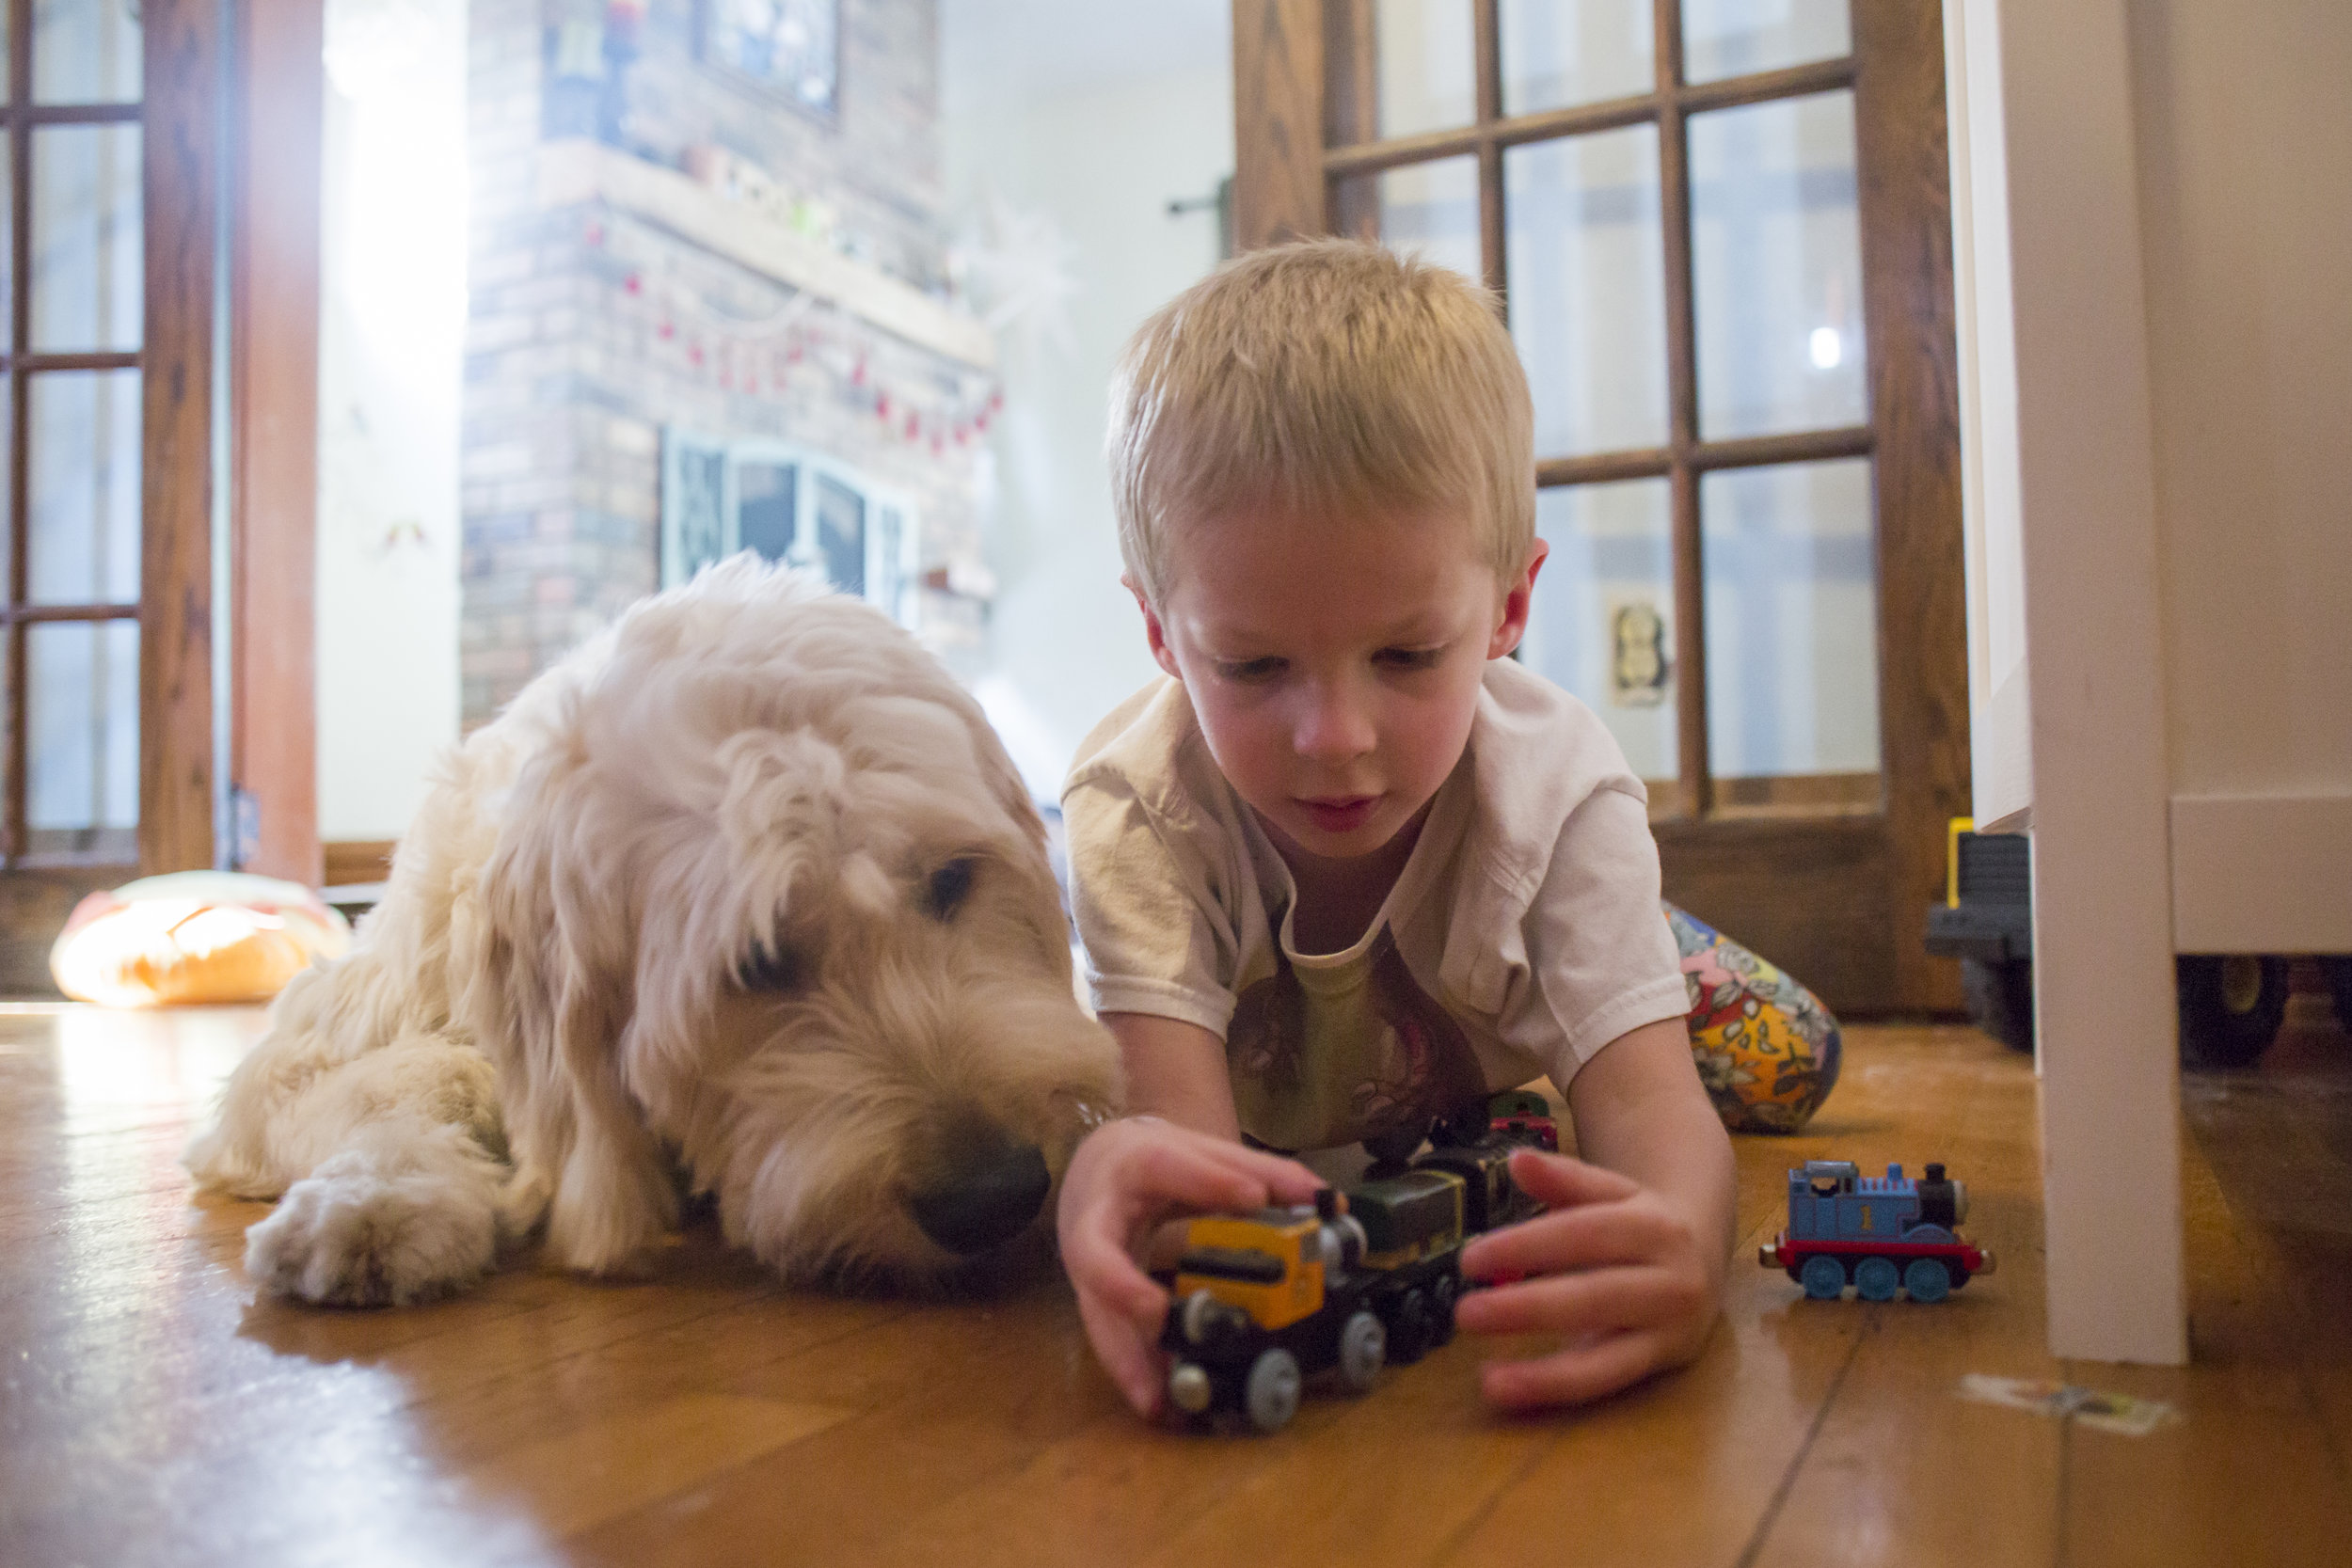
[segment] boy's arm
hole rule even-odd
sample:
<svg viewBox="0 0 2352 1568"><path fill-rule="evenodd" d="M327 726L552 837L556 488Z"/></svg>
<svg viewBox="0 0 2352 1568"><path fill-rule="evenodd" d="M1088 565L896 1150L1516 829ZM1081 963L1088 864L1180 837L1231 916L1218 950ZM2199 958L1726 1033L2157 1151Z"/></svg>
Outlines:
<svg viewBox="0 0 2352 1568"><path fill-rule="evenodd" d="M1084 1326L1101 1362L1139 1414L1153 1414L1161 1401L1163 1370L1158 1342L1168 1296L1144 1271L1135 1256L1162 1223L1180 1215L1311 1201L1321 1180L1295 1163L1242 1146L1221 1042L1209 1029L1186 1022L1144 1014L1106 1013L1101 1019L1122 1046L1132 1115L1100 1127L1080 1144L1062 1182L1056 1221L1063 1262L1075 1291Z"/></svg>
<svg viewBox="0 0 2352 1568"><path fill-rule="evenodd" d="M1155 1115L1184 1127L1239 1142L1238 1119L1228 1074L1224 1043L1207 1028L1185 1021L1140 1013L1105 1012L1099 1019L1117 1039L1123 1058L1129 1107L1132 1113Z"/></svg>
<svg viewBox="0 0 2352 1568"><path fill-rule="evenodd" d="M1576 1073L1567 1091L1581 1159L1522 1151L1513 1156L1512 1175L1550 1212L1474 1241L1462 1256L1465 1275L1518 1281L1466 1295L1456 1312L1462 1328L1477 1334L1549 1333L1565 1342L1551 1355L1486 1365L1482 1375L1488 1399L1517 1409L1595 1400L1697 1357L1719 1312L1735 1220L1735 1172L1728 1139L1693 1069L1685 1022L1677 1018L1642 1025L1610 1042Z"/></svg>
<svg viewBox="0 0 2352 1568"><path fill-rule="evenodd" d="M1735 1222L1736 1174L1730 1145L1719 1116L1697 1078L1686 1020L1678 1017L1638 1027L1605 1047L1572 1078L1567 1094L1580 1155L1587 1161L1624 1175L1670 1201L1699 1224L1699 1240L1712 1243L1708 1255L1713 1283L1719 1288L1726 1272Z"/></svg>

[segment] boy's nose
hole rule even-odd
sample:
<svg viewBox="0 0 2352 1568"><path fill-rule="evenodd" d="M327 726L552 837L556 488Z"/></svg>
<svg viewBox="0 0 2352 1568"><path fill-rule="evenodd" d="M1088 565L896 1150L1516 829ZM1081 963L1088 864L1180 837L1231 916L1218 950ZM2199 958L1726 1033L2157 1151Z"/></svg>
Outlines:
<svg viewBox="0 0 2352 1568"><path fill-rule="evenodd" d="M1343 688L1324 685L1306 691L1295 727L1295 747L1301 756L1320 761L1349 760L1373 752L1377 738L1368 708Z"/></svg>

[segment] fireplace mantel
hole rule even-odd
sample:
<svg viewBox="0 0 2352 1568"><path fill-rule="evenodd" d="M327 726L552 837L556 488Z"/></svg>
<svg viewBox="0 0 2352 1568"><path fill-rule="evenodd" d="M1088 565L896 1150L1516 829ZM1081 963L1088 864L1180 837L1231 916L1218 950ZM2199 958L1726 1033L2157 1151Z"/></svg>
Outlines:
<svg viewBox="0 0 2352 1568"><path fill-rule="evenodd" d="M802 235L746 205L719 195L682 174L582 137L543 143L536 166L539 206L551 210L597 200L655 224L694 245L794 289L804 290L876 327L932 352L983 371L995 368L995 341L985 325L877 269Z"/></svg>

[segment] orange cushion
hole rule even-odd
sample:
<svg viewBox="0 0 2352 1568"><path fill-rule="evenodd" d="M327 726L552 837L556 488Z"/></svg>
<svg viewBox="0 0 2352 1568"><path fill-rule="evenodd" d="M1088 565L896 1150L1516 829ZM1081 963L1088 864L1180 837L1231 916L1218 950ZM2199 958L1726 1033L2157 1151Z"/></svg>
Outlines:
<svg viewBox="0 0 2352 1568"><path fill-rule="evenodd" d="M246 874L198 871L141 879L111 892L92 893L76 907L51 951L52 976L69 998L124 1007L268 1000L314 959L342 958L350 948L350 928L343 917L314 892L298 884Z"/></svg>

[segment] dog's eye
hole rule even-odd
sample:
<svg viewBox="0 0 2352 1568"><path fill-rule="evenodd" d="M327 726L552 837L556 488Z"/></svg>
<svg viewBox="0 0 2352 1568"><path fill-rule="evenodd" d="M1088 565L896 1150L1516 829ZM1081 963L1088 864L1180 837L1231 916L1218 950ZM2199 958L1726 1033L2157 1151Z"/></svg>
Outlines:
<svg viewBox="0 0 2352 1568"><path fill-rule="evenodd" d="M764 946L755 946L751 954L737 965L736 977L739 985L747 991L781 994L798 990L803 985L803 965L800 954L789 946L771 951Z"/></svg>
<svg viewBox="0 0 2352 1568"><path fill-rule="evenodd" d="M969 894L977 868L977 862L967 858L951 862L931 874L927 881L924 893L924 909L934 918L944 922L952 918Z"/></svg>

